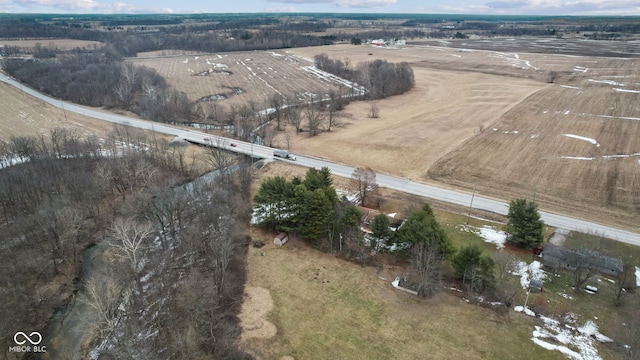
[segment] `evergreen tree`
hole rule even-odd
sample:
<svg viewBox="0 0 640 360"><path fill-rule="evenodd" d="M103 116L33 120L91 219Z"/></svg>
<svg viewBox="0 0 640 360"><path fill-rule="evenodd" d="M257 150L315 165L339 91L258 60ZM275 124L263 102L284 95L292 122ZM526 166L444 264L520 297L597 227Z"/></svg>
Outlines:
<svg viewBox="0 0 640 360"><path fill-rule="evenodd" d="M410 213L408 218L399 231L399 241L405 243L413 244L422 243L438 246L441 254L445 257L451 256L455 251L454 247L444 230L436 220L430 207L426 205L421 209Z"/></svg>
<svg viewBox="0 0 640 360"><path fill-rule="evenodd" d="M377 249L379 243L385 245L390 238L393 232L389 229L390 224L388 216L384 214L380 214L375 216L373 220L371 225L372 237L372 242L376 242L371 244L372 249Z"/></svg>
<svg viewBox="0 0 640 360"><path fill-rule="evenodd" d="M509 210L507 216L509 220L504 229L507 234L507 241L523 248L530 249L542 243L543 239L544 224L540 217L538 210L538 205L534 202L523 199L517 199L510 202Z"/></svg>
<svg viewBox="0 0 640 360"><path fill-rule="evenodd" d="M469 245L460 249L452 259L451 263L454 269L454 277L459 280L462 280L464 286L475 292L481 292L485 290L490 289L495 285L495 277L493 269L495 265L493 260L489 257L484 255L482 249L477 245Z"/></svg>

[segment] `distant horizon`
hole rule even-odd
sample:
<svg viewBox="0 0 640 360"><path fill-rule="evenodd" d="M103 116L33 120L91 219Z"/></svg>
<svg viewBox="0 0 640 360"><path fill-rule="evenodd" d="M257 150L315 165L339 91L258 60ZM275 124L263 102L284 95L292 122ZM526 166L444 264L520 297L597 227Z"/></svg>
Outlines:
<svg viewBox="0 0 640 360"><path fill-rule="evenodd" d="M269 13L278 14L297 13L356 14L474 15L497 16L575 16L596 17L600 16L623 17L640 16L640 3L636 0L454 0L447 1L427 0L248 0L240 2L228 2L222 3L218 1L188 0L180 2L168 0L0 0L0 14L58 14L81 15L102 15L201 14L250 14Z"/></svg>

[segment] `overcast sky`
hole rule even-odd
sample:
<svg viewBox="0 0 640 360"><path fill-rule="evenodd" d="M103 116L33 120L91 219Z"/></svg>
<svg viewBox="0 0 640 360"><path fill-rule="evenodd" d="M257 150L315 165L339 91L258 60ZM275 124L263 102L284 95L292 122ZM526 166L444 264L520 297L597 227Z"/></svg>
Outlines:
<svg viewBox="0 0 640 360"><path fill-rule="evenodd" d="M367 12L390 13L436 13L459 14L533 15L640 15L640 0L237 0L233 1L223 0L42 0L0 0L0 12L19 13L202 13L251 12L347 12L358 13Z"/></svg>

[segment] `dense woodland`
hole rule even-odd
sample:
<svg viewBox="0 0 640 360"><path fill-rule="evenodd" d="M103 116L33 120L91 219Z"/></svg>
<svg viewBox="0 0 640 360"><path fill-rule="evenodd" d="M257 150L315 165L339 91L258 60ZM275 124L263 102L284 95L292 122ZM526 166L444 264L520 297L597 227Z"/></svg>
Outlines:
<svg viewBox="0 0 640 360"><path fill-rule="evenodd" d="M236 316L242 296L245 275L246 229L250 212L246 196L251 175L250 168L244 167L233 173L226 171L233 161L215 162L221 155L213 151L197 162L219 165L220 175L215 181L194 186L188 191L179 186L204 170L184 157L184 147L169 146L165 141L119 126L107 142L99 146L95 139L82 140L75 132L56 128L46 137L15 137L2 148L2 156L21 163L0 170L0 203L2 207L0 267L0 295L4 305L0 311L0 340L5 358L14 358L7 351L17 328L42 332L51 353L64 358L51 327L55 313L75 303L86 303L92 311L83 315L84 324L76 324L95 335L93 346L101 345L100 358L246 359L251 358L235 347L239 332ZM89 260L82 254L98 246L102 258L109 259L107 265L94 265L89 278L83 270Z"/></svg>

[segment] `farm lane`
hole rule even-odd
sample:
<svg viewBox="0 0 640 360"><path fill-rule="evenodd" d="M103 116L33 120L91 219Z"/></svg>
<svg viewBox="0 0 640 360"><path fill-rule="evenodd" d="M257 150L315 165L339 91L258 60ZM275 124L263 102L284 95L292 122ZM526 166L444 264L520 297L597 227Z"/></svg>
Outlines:
<svg viewBox="0 0 640 360"><path fill-rule="evenodd" d="M234 140L227 138L206 134L195 130L189 130L154 122L103 112L80 106L49 97L25 86L1 73L0 80L15 87L28 94L59 108L97 119L131 126L170 135L178 136L192 142L220 147L239 153L269 159L274 159L272 148ZM379 186L462 206L469 206L472 196L471 194L410 181L406 179L381 174L377 174L377 181ZM541 211L541 216L544 222L548 225L568 230L572 230L601 235L608 238L640 247L640 234L553 213ZM327 166L332 173L338 176L350 178L355 168L323 160L317 159L296 154L298 159L295 163L302 166L319 168ZM476 195L473 199L473 208L505 215L509 209L506 203Z"/></svg>

